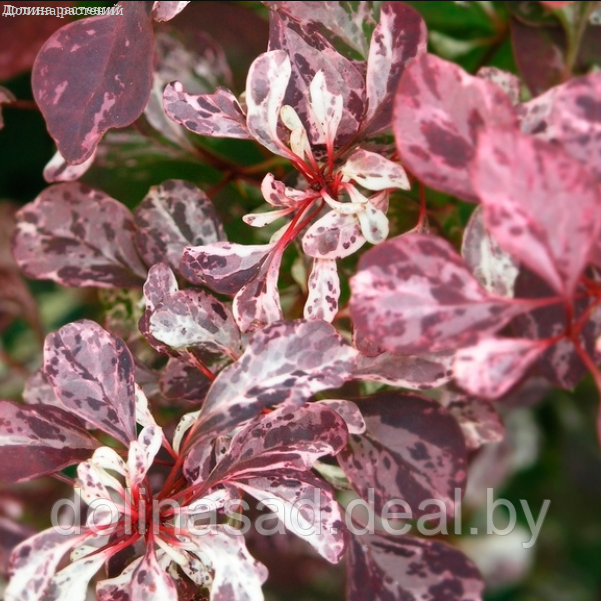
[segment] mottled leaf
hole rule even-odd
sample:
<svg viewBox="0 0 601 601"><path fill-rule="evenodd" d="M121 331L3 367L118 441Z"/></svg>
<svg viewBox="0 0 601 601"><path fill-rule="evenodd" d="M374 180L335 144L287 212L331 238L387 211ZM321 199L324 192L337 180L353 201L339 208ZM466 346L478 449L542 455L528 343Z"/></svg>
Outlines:
<svg viewBox="0 0 601 601"><path fill-rule="evenodd" d="M156 263L150 268L147 279L143 287L143 291L147 309L153 311L165 297L178 291L178 285L174 274L168 266L164 263Z"/></svg>
<svg viewBox="0 0 601 601"><path fill-rule="evenodd" d="M67 410L121 441L128 447L130 441L136 440L134 372L135 368L133 357L123 341L111 335L94 322L86 319L66 325L57 332L47 336L44 348L44 372L56 395Z"/></svg>
<svg viewBox="0 0 601 601"><path fill-rule="evenodd" d="M393 128L402 162L412 173L429 186L472 202L478 198L469 177L469 170L474 158L478 132L485 126L514 127L516 120L510 100L498 86L481 78L469 75L458 66L427 53L415 59L403 74L396 94Z"/></svg>
<svg viewBox="0 0 601 601"><path fill-rule="evenodd" d="M79 183L61 183L47 188L31 203L27 205L17 213L17 228L14 240L14 255L19 266L27 276L36 279L50 279L67 286L124 287L137 287L142 285L146 272L135 248L133 237L133 221L130 213L122 204L99 191Z"/></svg>
<svg viewBox="0 0 601 601"><path fill-rule="evenodd" d="M158 186L152 187L133 215L137 226L136 242L141 255L148 265L160 262L167 262L177 271L185 246L200 246L226 239L223 228L212 204L204 192L191 183L183 180L169 180Z"/></svg>
<svg viewBox="0 0 601 601"><path fill-rule="evenodd" d="M439 541L425 540L407 536L399 537L390 537L379 534L369 534L353 537L349 547L347 575L349 601L364 601L368 590L370 601L390 601L394 599L429 601L481 601L484 589L484 584L476 567L459 551Z"/></svg>
<svg viewBox="0 0 601 601"><path fill-rule="evenodd" d="M303 251L309 256L321 259L334 259L343 258L352 254L362 247L365 242L360 225L355 215L345 215L335 211L329 211L312 224L302 238Z"/></svg>
<svg viewBox="0 0 601 601"><path fill-rule="evenodd" d="M461 252L466 263L475 277L486 290L493 294L510 298L514 296L514 283L518 273L519 267L515 260L501 248L498 243L490 234L486 228L484 221L482 206L478 206L474 211L464 231Z"/></svg>
<svg viewBox="0 0 601 601"><path fill-rule="evenodd" d="M109 128L127 126L140 116L147 102L152 84L153 40L152 30L143 5L137 2L121 4L122 14L101 16L80 20L64 26L47 40L37 56L32 73L32 86L35 99L45 118L49 132L54 139L60 152L69 163L80 164L91 156L102 136Z"/></svg>
<svg viewBox="0 0 601 601"><path fill-rule="evenodd" d="M169 406L198 407L206 395L210 384L209 378L196 369L180 360L172 357L161 372L159 382L161 392L166 398Z"/></svg>
<svg viewBox="0 0 601 601"><path fill-rule="evenodd" d="M388 241L372 249L361 258L358 272L351 279L352 294L350 308L354 326L365 337L387 350L403 354L409 354L451 349L474 341L487 332L496 331L513 316L526 308L490 295L479 285L449 243L442 239L422 234L407 234Z"/></svg>
<svg viewBox="0 0 601 601"><path fill-rule="evenodd" d="M363 434L366 429L366 425L360 410L354 402L341 399L328 399L317 402L325 405L340 415L344 421L350 434Z"/></svg>
<svg viewBox="0 0 601 601"><path fill-rule="evenodd" d="M597 184L579 162L564 153L556 145L516 132L488 129L481 134L473 168L473 184L484 207L484 222L501 247L541 276L561 294L571 296L587 262L590 251L601 230L601 195ZM577 199L577 210L573 210L574 199Z"/></svg>
<svg viewBox="0 0 601 601"><path fill-rule="evenodd" d="M477 76L496 84L498 86L505 92L514 106L518 105L521 93L521 82L518 76L510 72L502 70L496 67L490 66L480 67L477 73Z"/></svg>
<svg viewBox="0 0 601 601"><path fill-rule="evenodd" d="M152 10L152 17L157 21L169 21L181 12L189 3L189 1L170 1L160 0L154 2Z"/></svg>
<svg viewBox="0 0 601 601"><path fill-rule="evenodd" d="M354 400L361 410L367 427L365 434L349 436L349 446L338 455L339 461L351 484L365 500L373 490L374 510L380 515L386 503L392 499L404 499L410 506L413 516L424 515L429 504L420 505L430 499L438 499L444 504L449 515L453 513L458 491L462 495L466 483L467 469L466 449L463 435L455 419L437 401L412 393L402 393L394 391Z"/></svg>
<svg viewBox="0 0 601 601"><path fill-rule="evenodd" d="M0 480L7 482L19 482L60 471L65 467L86 460L99 444L97 440L90 436L81 423L65 410L55 406L25 406L0 400L0 443L3 459L0 465Z"/></svg>
<svg viewBox="0 0 601 601"><path fill-rule="evenodd" d="M48 592L44 596L44 601L63 601L69 599L83 599L86 597L89 583L92 578L109 558L112 551L109 547L109 549L82 558L72 563L58 572L52 579Z"/></svg>
<svg viewBox="0 0 601 601"><path fill-rule="evenodd" d="M76 180L86 173L93 163L96 157L96 151L85 161L76 165L70 165L58 151L57 151L50 161L45 166L43 172L44 180L49 183L60 182L67 182Z"/></svg>
<svg viewBox="0 0 601 601"><path fill-rule="evenodd" d="M344 165L340 168L340 172L368 190L377 191L393 188L408 189L410 188L406 173L402 167L396 163L387 159L379 154L361 149L358 149L352 153Z"/></svg>
<svg viewBox="0 0 601 601"><path fill-rule="evenodd" d="M132 600L141 601L164 601L168 599L177 599L176 585L170 575L159 565L154 547L149 545L142 560L133 573L131 577L130 595Z"/></svg>
<svg viewBox="0 0 601 601"><path fill-rule="evenodd" d="M313 268L307 284L308 294L304 309L304 315L305 319L321 319L331 323L334 319L338 311L338 301L340 294L340 281L337 268L336 261L332 259L317 259L313 260Z"/></svg>

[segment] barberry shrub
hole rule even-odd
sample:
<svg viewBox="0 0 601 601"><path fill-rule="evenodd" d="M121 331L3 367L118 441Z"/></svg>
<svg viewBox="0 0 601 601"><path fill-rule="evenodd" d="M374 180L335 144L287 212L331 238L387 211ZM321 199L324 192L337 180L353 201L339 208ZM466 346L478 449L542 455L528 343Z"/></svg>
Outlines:
<svg viewBox="0 0 601 601"><path fill-rule="evenodd" d="M486 52L467 69L447 59L479 48L480 40L452 41L433 30L430 37L416 2L269 2L243 8L229 3L123 2L114 13L77 19L39 34L29 64L34 99L58 151L42 172L49 186L17 211L3 210L1 329L20 317L40 343L24 362L4 351L2 358L24 380L22 398L0 400L1 480L10 484L40 479L39 490L56 500L75 490L72 514L49 510L39 533L8 508L27 504L16 484L0 503L6 601L82 601L92 592L100 601L261 600L282 567L307 588L322 575L337 583L344 558L348 600L482 600L485 584L474 562L430 524L444 516L457 517L480 447L501 441L505 429L495 407L535 386L571 389L589 374L601 390L601 73L592 69L586 41L595 27L597 2L454 3L458 15L475 11L493 33L492 50L503 43L511 26L519 73L494 67L494 52ZM85 294L74 318L50 325L21 276ZM223 26L205 24L209 11L238 11L266 39L237 39ZM519 52L528 41L557 56L536 70ZM11 18L25 33L36 18L34 3L19 2L23 14ZM7 88L0 88L0 103L8 110L25 105ZM541 32L544 28L563 31L562 41ZM422 536L407 533L416 519Z"/></svg>

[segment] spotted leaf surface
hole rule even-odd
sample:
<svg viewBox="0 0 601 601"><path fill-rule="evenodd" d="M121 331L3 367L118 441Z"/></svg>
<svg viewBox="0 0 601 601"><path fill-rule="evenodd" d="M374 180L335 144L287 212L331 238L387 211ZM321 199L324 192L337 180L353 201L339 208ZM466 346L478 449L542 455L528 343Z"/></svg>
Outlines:
<svg viewBox="0 0 601 601"><path fill-rule="evenodd" d="M418 355L406 355L384 352L372 357L360 353L357 363L357 367L354 376L357 379L383 383L393 386L419 390L441 386L451 380L452 376L453 352L446 351L435 353L429 353Z"/></svg>
<svg viewBox="0 0 601 601"><path fill-rule="evenodd" d="M131 578L130 593L132 600L141 601L163 601L177 598L177 590L174 582L170 575L160 566L153 546L148 546L145 554L142 560L133 573Z"/></svg>
<svg viewBox="0 0 601 601"><path fill-rule="evenodd" d="M510 72L502 70L496 67L488 66L480 68L477 73L477 76L493 83L502 89L509 98L511 102L515 107L520 102L521 87L521 81L516 75Z"/></svg>
<svg viewBox="0 0 601 601"><path fill-rule="evenodd" d="M364 601L367 586L372 601L387 601L391 599L418 599L422 601L440 601L444 599L453 599L453 601L481 601L484 588L484 584L476 567L459 551L441 542L406 536L401 537L395 536L391 537L377 534L353 537L349 546L347 576L349 601Z"/></svg>
<svg viewBox="0 0 601 601"><path fill-rule="evenodd" d="M496 331L523 307L510 303L499 297L490 296L469 272L465 265L448 242L440 238L421 234L407 234L388 241L369 251L361 258L357 274L351 278L351 315L356 329L364 336L389 351L404 354L410 354L452 349L470 343L486 332Z"/></svg>
<svg viewBox="0 0 601 601"><path fill-rule="evenodd" d="M85 174L94 162L96 155L96 151L85 161L76 165L70 165L58 151L46 165L43 171L44 180L49 183L75 181Z"/></svg>
<svg viewBox="0 0 601 601"><path fill-rule="evenodd" d="M318 391L339 386L351 375L357 352L346 343L333 327L322 321L296 321L273 324L258 332L251 338L245 351L237 362L223 370L215 380L205 400L196 427L196 439L218 430L225 434L234 426L256 416L262 409L286 403L302 404L313 394Z"/></svg>
<svg viewBox="0 0 601 601"><path fill-rule="evenodd" d="M330 211L311 225L302 238L303 251L309 256L319 259L336 259L346 257L360 249L365 242L365 238L361 232L361 226L355 215L345 215L335 211Z"/></svg>
<svg viewBox="0 0 601 601"><path fill-rule="evenodd" d="M427 38L426 25L417 11L405 3L395 2L384 2L380 14L380 20L372 35L367 66L366 83L368 104L367 102L366 120L370 121L367 131L374 132L389 127L392 113L394 95L407 62L417 56L425 53L427 48Z"/></svg>
<svg viewBox="0 0 601 601"><path fill-rule="evenodd" d="M158 340L174 349L192 348L237 357L240 353L240 333L229 309L221 302L205 291L189 289L174 292L165 296L150 315L148 321L150 334Z"/></svg>
<svg viewBox="0 0 601 601"><path fill-rule="evenodd" d="M60 471L65 467L86 460L99 444L85 429L81 423L63 409L53 406L24 406L1 400L0 405L0 445L2 449L3 459L0 465L0 480L7 482L23 481Z"/></svg>
<svg viewBox="0 0 601 601"><path fill-rule="evenodd" d="M354 151L343 166L341 167L340 172L368 190L377 191L393 188L409 189L410 187L405 171L401 166L387 159L379 154L361 149Z"/></svg>
<svg viewBox="0 0 601 601"><path fill-rule="evenodd" d="M518 263L500 247L498 243L489 233L484 222L482 206L478 206L473 213L464 231L461 253L472 273L484 288L491 293L501 296L514 297L514 285L519 269Z"/></svg>
<svg viewBox="0 0 601 601"><path fill-rule="evenodd" d="M334 319L338 311L338 301L340 294L340 281L337 268L336 261L331 259L314 259L313 268L308 281L308 294L304 310L304 317L307 319L321 319L331 323Z"/></svg>
<svg viewBox="0 0 601 601"><path fill-rule="evenodd" d="M55 333L48 335L44 347L44 372L56 395L67 410L128 445L130 441L136 440L134 371L135 367L133 357L123 341L113 336L94 322L86 319L66 325Z"/></svg>
<svg viewBox="0 0 601 601"><path fill-rule="evenodd" d="M16 261L26 276L36 279L51 279L65 286L126 287L139 287L145 278L146 270L139 257L133 241L133 220L128 210L120 203L101 192L79 183L62 183L49 187L17 213L17 227L14 240L14 253Z"/></svg>
<svg viewBox="0 0 601 601"><path fill-rule="evenodd" d="M163 105L168 116L175 122L200 135L245 139L253 139L246 125L246 117L237 99L228 89L219 88L214 94L202 94L198 95L186 93L183 84L179 82L173 82L166 87L163 96Z"/></svg>
<svg viewBox="0 0 601 601"><path fill-rule="evenodd" d="M379 514L390 499L401 498L408 503L414 516L426 513L432 506L428 503L421 505L425 500L436 499L444 503L448 512L453 513L456 489L464 490L466 481L466 451L463 435L455 419L436 401L413 393L385 392L355 401L362 412L367 428L364 435L350 435L348 447L339 454L339 461L351 484L364 499L368 499L369 493L373 490L375 509Z"/></svg>
<svg viewBox="0 0 601 601"><path fill-rule="evenodd" d="M478 196L469 178L469 170L474 158L478 132L486 125L513 128L515 124L515 118L510 100L498 86L481 78L470 76L458 66L426 53L419 57L408 67L401 78L395 101L393 128L402 162L427 185L474 203Z"/></svg>
<svg viewBox="0 0 601 601"><path fill-rule="evenodd" d="M35 99L43 114L50 134L54 139L60 152L69 163L80 164L91 156L102 136L109 128L127 126L140 116L148 100L152 83L153 36L149 21L142 4L135 2L122 5L122 14L101 16L79 20L62 27L47 40L37 56L32 73L32 86Z"/></svg>
<svg viewBox="0 0 601 601"><path fill-rule="evenodd" d="M182 11L189 3L189 1L173 1L159 0L154 2L152 10L152 15L155 21L168 21L172 19Z"/></svg>
<svg viewBox="0 0 601 601"><path fill-rule="evenodd" d="M235 294L259 273L263 264L274 247L274 244L258 245L245 245L227 242L218 242L202 247L187 247L184 251L180 268L183 276L192 283L198 285L206 285L216 292L226 294Z"/></svg>
<svg viewBox="0 0 601 601"><path fill-rule="evenodd" d="M206 395L210 384L209 378L193 367L176 358L171 358L161 372L159 379L159 385L161 393L167 400L168 406L179 406L193 408L198 408Z"/></svg>
<svg viewBox="0 0 601 601"><path fill-rule="evenodd" d="M137 229L136 242L141 255L149 266L159 262L167 262L177 271L185 247L205 245L225 239L225 234L220 220L206 194L191 183L183 180L170 180L151 188L145 198L135 211L134 217Z"/></svg>
<svg viewBox="0 0 601 601"><path fill-rule="evenodd" d="M556 145L521 134L504 130L487 130L481 134L473 168L473 184L484 207L484 220L487 227L502 248L542 277L559 293L571 296L601 229L601 194L595 181L579 162L564 153ZM572 209L575 197L578 203L578 210Z"/></svg>
<svg viewBox="0 0 601 601"><path fill-rule="evenodd" d="M178 286L177 281L173 272L166 263L156 263L150 268L147 279L143 287L143 291L147 309L153 311L165 297L170 295L178 291Z"/></svg>

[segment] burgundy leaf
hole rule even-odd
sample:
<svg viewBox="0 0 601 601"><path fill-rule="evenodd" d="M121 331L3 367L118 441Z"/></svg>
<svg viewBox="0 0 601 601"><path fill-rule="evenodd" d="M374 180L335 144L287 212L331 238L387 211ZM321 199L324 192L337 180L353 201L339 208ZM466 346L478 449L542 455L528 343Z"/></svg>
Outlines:
<svg viewBox="0 0 601 601"><path fill-rule="evenodd" d="M367 128L369 132L375 132L390 126L394 95L406 64L413 58L426 52L427 42L426 26L421 16L415 9L403 2L383 2L380 13L380 20L372 35L367 66L366 84L367 88L367 104L366 119L369 123Z"/></svg>
<svg viewBox="0 0 601 601"><path fill-rule="evenodd" d="M123 341L111 335L94 322L86 319L66 325L57 332L47 336L44 348L44 372L56 395L67 410L121 441L128 447L130 441L136 440L134 372L135 368L132 355Z"/></svg>
<svg viewBox="0 0 601 601"><path fill-rule="evenodd" d="M0 576L6 578L8 571L8 567L9 557L13 549L24 540L34 535L35 531L29 526L18 523L9 518L0 515Z"/></svg>
<svg viewBox="0 0 601 601"><path fill-rule="evenodd" d="M165 367L161 372L159 382L161 392L168 400L168 406L174 405L190 408L199 408L202 401L206 395L210 384L209 378L196 369L180 360L175 358L170 358Z"/></svg>
<svg viewBox="0 0 601 601"><path fill-rule="evenodd" d="M490 234L485 226L482 206L478 206L474 211L464 231L461 252L466 263L475 277L486 290L493 294L510 298L514 296L514 283L518 273L519 267L515 260L501 248L498 243Z"/></svg>
<svg viewBox="0 0 601 601"><path fill-rule="evenodd" d="M4 125L2 113L2 104L8 104L16 100L16 98L12 92L6 88L0 85L0 130Z"/></svg>
<svg viewBox="0 0 601 601"><path fill-rule="evenodd" d="M245 351L238 361L221 372L213 383L202 407L198 422L195 426L196 436L190 436L189 447L194 439L207 436L218 430L225 434L235 426L257 415L262 409L286 403L302 404L313 394L318 391L339 386L349 377L354 367L356 351L350 347L331 325L321 321L297 321L275 323L258 332L251 338Z"/></svg>
<svg viewBox="0 0 601 601"><path fill-rule="evenodd" d="M235 359L240 353L240 334L229 308L204 290L180 290L166 295L149 316L148 321L148 330L153 337L174 349L192 348L213 353L225 354Z"/></svg>
<svg viewBox="0 0 601 601"><path fill-rule="evenodd" d="M258 245L244 245L227 242L217 242L205 246L185 248L180 267L183 277L195 285L206 285L216 292L226 294L234 294L250 281L255 278L274 247L274 244Z"/></svg>
<svg viewBox="0 0 601 601"><path fill-rule="evenodd" d="M469 170L474 158L478 132L485 126L513 127L516 121L511 103L506 95L497 85L478 77L470 76L458 66L432 55L427 54L416 58L404 72L396 94L393 126L398 150L404 164L421 180L427 185L472 202L478 198L469 177Z"/></svg>
<svg viewBox="0 0 601 601"><path fill-rule="evenodd" d="M65 467L83 461L91 456L94 449L99 446L98 441L89 435L81 423L63 409L53 406L23 406L7 401L0 401L0 445L3 451L3 460L0 466L0 480L7 482L19 482L60 471Z"/></svg>
<svg viewBox="0 0 601 601"><path fill-rule="evenodd" d="M152 187L133 215L137 229L136 242L141 255L148 265L160 262L167 262L177 271L185 246L200 246L226 239L223 228L212 204L204 192L191 183L183 180L169 180L158 186Z"/></svg>
<svg viewBox="0 0 601 601"><path fill-rule="evenodd" d="M402 393L394 391L381 393L355 401L361 410L367 427L365 434L349 436L349 446L338 455L340 464L352 485L366 501L373 490L374 509L380 515L386 503L393 499L404 499L409 505L414 516L426 514L423 502L434 498L443 502L449 515L453 513L455 501L465 488L467 472L467 461L464 437L455 419L437 401L412 393Z"/></svg>
<svg viewBox="0 0 601 601"><path fill-rule="evenodd" d="M579 162L567 155L555 145L514 131L488 129L481 134L473 168L472 182L484 207L484 220L487 227L502 248L542 277L558 292L570 298L587 262L589 254L601 231L601 194L595 181ZM577 198L577 211L572 205Z"/></svg>
<svg viewBox="0 0 601 601"><path fill-rule="evenodd" d="M157 21L169 21L181 12L189 3L189 1L170 1L160 0L154 2L152 10L152 17Z"/></svg>
<svg viewBox="0 0 601 601"><path fill-rule="evenodd" d="M350 401L339 399L326 399L318 402L325 405L340 415L344 421L350 434L363 434L366 429L366 425L360 410L356 404Z"/></svg>
<svg viewBox="0 0 601 601"><path fill-rule="evenodd" d="M17 228L13 243L14 256L22 271L29 277L37 279L50 279L67 286L124 287L140 287L144 281L146 270L139 258L133 239L133 221L130 213L122 204L99 191L79 183L63 183L51 186L17 213Z"/></svg>
<svg viewBox="0 0 601 601"><path fill-rule="evenodd" d="M496 331L513 316L525 309L518 304L490 295L479 285L449 243L442 239L422 234L407 234L390 240L370 250L361 258L357 274L351 278L351 314L355 328L364 336L387 350L398 353L409 354L451 349L474 341L487 332Z"/></svg>
<svg viewBox="0 0 601 601"><path fill-rule="evenodd" d="M530 366L536 361L549 345L546 341L539 341L528 339L510 339L491 338L479 341L476 345L461 349L455 354L454 369L454 375L458 384L469 393L482 398L493 399L500 397L511 389L524 375Z"/></svg>
<svg viewBox="0 0 601 601"><path fill-rule="evenodd" d="M427 601L481 601L484 585L477 569L461 552L439 541L424 540L409 536L391 537L378 534L370 534L359 537L353 537L349 548L347 574L349 601L364 601L368 590L370 601L390 601L394 599L401 599Z"/></svg>
<svg viewBox="0 0 601 601"><path fill-rule="evenodd" d="M163 103L165 111L172 120L197 134L210 136L249 139L253 137L249 132L246 123L246 117L236 97L228 90L220 88L213 94L194 95L186 93L183 86L179 81L167 85L163 95Z"/></svg>
<svg viewBox="0 0 601 601"><path fill-rule="evenodd" d="M453 352L443 351L442 352L417 355L405 355L387 352L371 357L360 353L357 363L357 368L353 376L357 379L383 383L389 385L417 390L421 390L441 386L451 380L452 376Z"/></svg>
<svg viewBox="0 0 601 601"><path fill-rule="evenodd" d="M122 14L106 15L84 19L66 25L50 37L37 55L32 74L32 86L35 98L46 120L47 126L61 153L69 163L80 164L92 155L103 134L110 128L129 125L140 116L148 100L152 82L153 40L152 30L143 5L137 1L121 4Z"/></svg>

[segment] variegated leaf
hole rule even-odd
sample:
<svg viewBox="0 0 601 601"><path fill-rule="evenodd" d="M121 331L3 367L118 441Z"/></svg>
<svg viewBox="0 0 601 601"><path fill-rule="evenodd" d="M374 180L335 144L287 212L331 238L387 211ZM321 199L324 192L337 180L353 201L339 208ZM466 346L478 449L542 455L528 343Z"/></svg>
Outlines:
<svg viewBox="0 0 601 601"><path fill-rule="evenodd" d="M134 373L135 369L133 357L124 342L110 334L93 321L82 320L66 325L57 332L47 336L44 348L44 373L59 399L66 409L127 445L136 438Z"/></svg>
<svg viewBox="0 0 601 601"><path fill-rule="evenodd" d="M402 75L396 96L393 125L398 150L404 165L425 184L474 203L478 196L469 177L469 170L474 159L477 136L483 126L515 127L516 120L511 103L503 91L496 85L480 78L469 75L458 66L430 54L425 54L415 59Z"/></svg>
<svg viewBox="0 0 601 601"><path fill-rule="evenodd" d="M65 467L83 461L92 455L93 450L99 446L98 441L90 436L81 423L65 410L55 406L36 405L32 406L24 406L0 399L0 443L3 459L0 465L0 480L7 482L19 482L60 471Z"/></svg>
<svg viewBox="0 0 601 601"><path fill-rule="evenodd" d="M342 417L347 427L349 434L363 434L366 429L366 425L360 410L356 404L351 401L340 399L326 399L318 402L323 404L333 410Z"/></svg>
<svg viewBox="0 0 601 601"><path fill-rule="evenodd" d="M144 283L143 290L147 310L152 311L156 308L165 297L178 291L178 286L176 278L173 272L166 263L156 263L150 268L146 282Z"/></svg>
<svg viewBox="0 0 601 601"><path fill-rule="evenodd" d="M144 427L140 433L137 440L132 441L129 447L128 456L128 484L133 488L137 487L144 479L163 443L163 430L155 424Z"/></svg>
<svg viewBox="0 0 601 601"><path fill-rule="evenodd" d="M14 240L14 253L16 261L27 276L36 279L51 279L66 286L133 287L141 286L147 272L138 255L133 238L133 221L130 213L122 204L101 192L79 183L62 183L47 188L31 203L27 205L17 213L17 228Z"/></svg>
<svg viewBox="0 0 601 601"><path fill-rule="evenodd" d="M493 83L500 87L510 99L512 105L517 106L520 100L521 86L521 80L513 73L491 66L480 67L477 73L477 76Z"/></svg>
<svg viewBox="0 0 601 601"><path fill-rule="evenodd" d="M343 258L355 252L365 244L365 238L361 232L361 228L356 215L345 215L333 210L328 212L311 225L302 238L303 251L309 256L320 259L334 259Z"/></svg>
<svg viewBox="0 0 601 601"><path fill-rule="evenodd" d="M148 317L148 331L153 337L174 349L179 350L190 348L226 355L236 358L240 353L240 332L228 307L211 295L203 290L188 289L174 292L163 297Z"/></svg>
<svg viewBox="0 0 601 601"><path fill-rule="evenodd" d="M261 185L261 191L264 198L271 205L277 207L297 207L300 201L319 198L319 194L310 189L306 190L299 190L285 185L282 181L276 180L273 174L269 173L264 178Z"/></svg>
<svg viewBox="0 0 601 601"><path fill-rule="evenodd" d="M131 577L130 593L132 601L165 601L169 599L177 599L177 593L175 583L171 577L159 564L156 553L153 546L147 546L145 555L140 563L134 571Z"/></svg>
<svg viewBox="0 0 601 601"><path fill-rule="evenodd" d="M464 231L461 253L472 273L484 288L493 294L510 298L514 296L514 285L519 269L518 263L500 247L498 243L490 234L485 226L482 206L478 206L474 211Z"/></svg>
<svg viewBox="0 0 601 601"><path fill-rule="evenodd" d="M502 248L542 277L558 292L570 298L587 262L589 254L601 231L601 193L596 182L579 162L564 153L556 145L512 131L486 129L480 136L472 174L473 185L484 207L484 220L487 227ZM572 205L577 198L577 211Z"/></svg>
<svg viewBox="0 0 601 601"><path fill-rule="evenodd" d="M473 342L485 333L498 330L514 316L528 307L490 295L479 285L449 243L442 239L422 234L407 234L388 241L372 249L361 258L358 272L350 279L352 293L350 308L355 328L365 337L389 351L404 354L420 353L451 349Z"/></svg>
<svg viewBox="0 0 601 601"><path fill-rule="evenodd" d="M189 408L198 408L206 395L210 384L208 377L200 372L195 368L176 358L170 358L160 375L159 381L159 385L161 393L167 400L169 406L179 406Z"/></svg>
<svg viewBox="0 0 601 601"><path fill-rule="evenodd" d="M216 292L226 294L235 294L259 273L263 264L274 248L274 244L258 245L245 245L226 242L217 242L206 246L185 248L180 267L183 277L195 285L206 285Z"/></svg>
<svg viewBox="0 0 601 601"><path fill-rule="evenodd" d="M368 190L379 191L391 188L409 189L410 185L405 171L402 167L379 154L361 149L357 149L350 156L345 163L340 169L341 173Z"/></svg>
<svg viewBox="0 0 601 601"><path fill-rule="evenodd" d="M80 164L92 156L103 134L110 128L127 126L139 117L147 103L152 83L153 53L153 34L143 4L134 2L122 4L122 13L83 19L67 24L49 38L40 51L33 66L32 85L35 99L45 118L49 133L54 139L60 152L70 164Z"/></svg>
<svg viewBox="0 0 601 601"><path fill-rule="evenodd" d="M152 16L156 21L168 21L172 19L182 11L189 3L189 1L170 1L160 0L153 3Z"/></svg>
<svg viewBox="0 0 601 601"><path fill-rule="evenodd" d="M394 353L384 352L372 357L360 353L357 363L357 367L354 375L355 379L377 382L394 386L418 390L439 387L450 381L453 375L452 369L454 352L449 351L440 351L442 352L416 355L405 355Z"/></svg>
<svg viewBox="0 0 601 601"><path fill-rule="evenodd" d="M186 93L183 86L179 81L167 85L163 94L163 105L168 116L175 122L200 135L235 138L248 139L253 138L246 125L246 117L236 97L228 90L220 88L213 94L194 95Z"/></svg>
<svg viewBox="0 0 601 601"><path fill-rule="evenodd" d="M183 180L169 180L151 188L145 198L135 211L134 216L137 229L136 242L141 255L149 266L159 262L168 262L174 270L178 270L183 251L188 246L200 246L226 239L220 220L212 204L204 192L191 183Z"/></svg>
<svg viewBox="0 0 601 601"><path fill-rule="evenodd" d="M340 294L340 280L338 274L337 265L335 259L322 259L316 258L313 262L313 268L307 284L308 294L304 309L304 315L305 319L321 319L331 323L334 319L338 311L338 301Z"/></svg>
<svg viewBox="0 0 601 601"><path fill-rule="evenodd" d="M49 183L60 182L67 182L76 180L86 173L93 163L96 156L96 150L85 162L75 165L70 165L58 151L46 165L43 171L44 180Z"/></svg>
<svg viewBox="0 0 601 601"><path fill-rule="evenodd" d="M339 386L352 374L357 353L344 340L331 325L321 321L296 321L273 324L258 332L251 338L245 351L238 361L221 372L214 382L203 404L194 435L188 442L189 446L200 438L207 437L213 432L227 433L235 426L259 414L262 409L286 403L303 404L314 392Z"/></svg>
<svg viewBox="0 0 601 601"><path fill-rule="evenodd" d="M424 515L427 504L422 503L433 498L439 500L444 504L449 515L453 514L457 492L464 493L467 475L467 461L464 437L455 419L437 401L412 393L384 392L373 396L355 400L362 412L367 428L364 435L350 435L348 447L338 455L339 463L353 486L365 500L373 490L374 510L380 515L386 503L392 499L404 499L410 506L413 516Z"/></svg>
<svg viewBox="0 0 601 601"><path fill-rule="evenodd" d="M427 49L427 37L426 26L420 14L413 7L401 2L383 2L380 13L380 20L372 35L367 66L366 84L367 90L367 103L366 120L369 124L367 130L372 133L389 127L392 114L394 96L406 64L415 57L425 53Z"/></svg>
<svg viewBox="0 0 601 601"><path fill-rule="evenodd" d="M370 601L390 601L394 599L429 601L481 601L485 585L476 567L459 551L441 542L433 540L424 540L407 536L385 536L377 533L353 537L349 547L347 575L349 601L364 601L368 589Z"/></svg>

